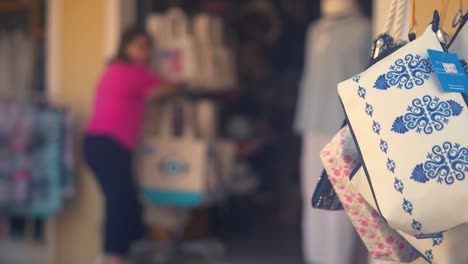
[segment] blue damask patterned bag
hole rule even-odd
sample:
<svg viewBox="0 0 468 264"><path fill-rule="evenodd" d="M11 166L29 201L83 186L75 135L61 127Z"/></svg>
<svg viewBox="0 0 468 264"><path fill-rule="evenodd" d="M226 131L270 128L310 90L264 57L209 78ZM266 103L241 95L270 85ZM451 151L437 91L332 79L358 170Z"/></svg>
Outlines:
<svg viewBox="0 0 468 264"><path fill-rule="evenodd" d="M442 46L430 26L421 37L401 48L356 77L339 84L338 89L352 133L362 156L364 169L377 209L393 228L420 239L441 237L443 232L468 222L468 212L464 205L468 204L468 182L464 180L468 171L468 138L466 134L468 127L468 117L467 106L461 94L443 92L440 88L427 53L428 49L443 51Z"/></svg>

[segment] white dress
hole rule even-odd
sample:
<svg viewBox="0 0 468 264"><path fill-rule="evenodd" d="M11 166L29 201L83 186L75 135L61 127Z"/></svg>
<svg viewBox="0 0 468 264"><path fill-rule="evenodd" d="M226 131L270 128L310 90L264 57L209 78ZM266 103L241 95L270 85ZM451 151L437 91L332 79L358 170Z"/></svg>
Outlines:
<svg viewBox="0 0 468 264"><path fill-rule="evenodd" d="M337 84L362 71L365 67L369 59L371 40L371 30L369 21L358 14L351 14L345 17L325 18L310 26L307 39L306 50L306 63L303 74L298 101L295 124L295 129L303 135L302 169L301 178L303 205L303 250L307 264L353 264L354 250L357 237L353 228L344 211L334 212L321 210L312 208L310 201L323 168L319 156L319 152L339 129L344 117L337 93Z"/></svg>

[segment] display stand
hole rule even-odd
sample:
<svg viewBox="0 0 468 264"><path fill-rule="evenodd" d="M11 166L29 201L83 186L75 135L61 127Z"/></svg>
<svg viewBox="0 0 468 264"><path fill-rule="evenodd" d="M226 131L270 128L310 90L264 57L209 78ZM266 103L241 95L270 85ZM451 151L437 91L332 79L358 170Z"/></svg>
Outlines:
<svg viewBox="0 0 468 264"><path fill-rule="evenodd" d="M215 239L198 240L190 241L184 241L188 220L184 224L180 225L171 230L172 234L171 240L164 242L145 242L137 243L134 261L137 263L166 264L172 264L190 262L192 258L196 258L199 264L223 263L219 260L224 256L224 248L223 244ZM220 96L226 95L226 92L201 92L188 90L178 94L169 100L181 98L193 103L198 101L205 100L213 102L219 100ZM211 111L203 113L211 118L215 119L218 115L216 107L208 109ZM210 138L215 137L216 132L204 132L201 137ZM214 122L216 125L217 120L212 120L207 123ZM190 215L192 215L192 209L186 209L191 210Z"/></svg>

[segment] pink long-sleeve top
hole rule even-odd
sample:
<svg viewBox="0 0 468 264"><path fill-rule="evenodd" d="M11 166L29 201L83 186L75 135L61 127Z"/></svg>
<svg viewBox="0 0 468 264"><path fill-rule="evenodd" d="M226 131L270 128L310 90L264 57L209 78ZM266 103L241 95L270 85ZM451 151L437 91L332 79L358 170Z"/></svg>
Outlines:
<svg viewBox="0 0 468 264"><path fill-rule="evenodd" d="M117 61L110 64L105 71L98 82L92 114L86 128L86 135L106 135L111 137L128 149L133 150L137 144L141 129L146 97L150 94L151 90L157 87L162 83L161 77L154 73L144 66Z"/></svg>

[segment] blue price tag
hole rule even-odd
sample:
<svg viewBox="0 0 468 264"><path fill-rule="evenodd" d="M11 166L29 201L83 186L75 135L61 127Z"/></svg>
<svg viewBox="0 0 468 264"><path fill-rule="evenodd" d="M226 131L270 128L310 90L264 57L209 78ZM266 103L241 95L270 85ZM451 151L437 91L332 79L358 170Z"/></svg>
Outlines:
<svg viewBox="0 0 468 264"><path fill-rule="evenodd" d="M447 92L468 93L468 79L465 74L464 70L458 57L457 54L438 51L429 49L428 52L431 61L439 83L442 89Z"/></svg>

